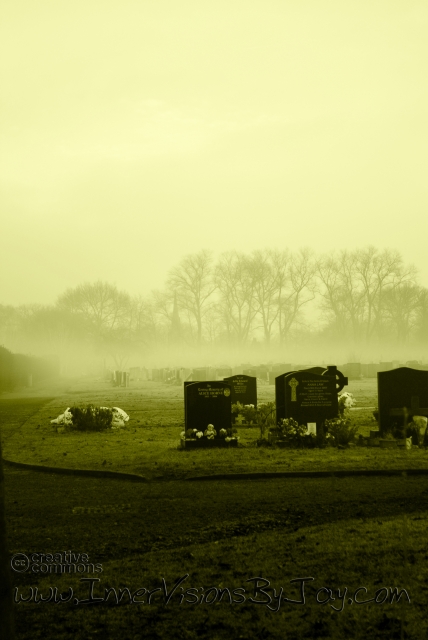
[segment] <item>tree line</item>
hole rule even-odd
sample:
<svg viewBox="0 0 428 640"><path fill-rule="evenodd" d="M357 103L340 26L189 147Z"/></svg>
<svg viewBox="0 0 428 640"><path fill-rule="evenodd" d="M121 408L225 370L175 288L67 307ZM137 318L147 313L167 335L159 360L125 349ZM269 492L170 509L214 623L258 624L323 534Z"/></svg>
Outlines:
<svg viewBox="0 0 428 640"><path fill-rule="evenodd" d="M308 249L296 251L267 249L250 253L234 251L223 253L215 260L212 253L203 251L188 255L169 271L164 287L146 296L133 296L106 282L84 283L63 292L52 306L30 305L15 307L0 305L0 344L9 347L30 348L62 357L75 353L77 345L86 352L110 357L118 368L131 353L146 355L156 350L171 351L179 346L197 350L206 345L220 346L238 351L255 342L281 348L296 340L329 340L361 346L392 343L401 345L428 344L428 290L418 284L416 269L411 265L405 265L399 251L370 247L318 256Z"/></svg>

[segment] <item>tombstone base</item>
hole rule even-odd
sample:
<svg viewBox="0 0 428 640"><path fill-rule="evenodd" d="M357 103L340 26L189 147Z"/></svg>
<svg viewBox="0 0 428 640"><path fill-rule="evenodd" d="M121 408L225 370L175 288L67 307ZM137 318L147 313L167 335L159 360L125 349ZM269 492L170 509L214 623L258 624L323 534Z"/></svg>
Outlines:
<svg viewBox="0 0 428 640"><path fill-rule="evenodd" d="M218 439L209 440L203 439L197 440L191 439L181 440L181 448L186 449L211 448L223 448L238 447L238 439L233 439L229 441L225 441L224 439L216 438Z"/></svg>

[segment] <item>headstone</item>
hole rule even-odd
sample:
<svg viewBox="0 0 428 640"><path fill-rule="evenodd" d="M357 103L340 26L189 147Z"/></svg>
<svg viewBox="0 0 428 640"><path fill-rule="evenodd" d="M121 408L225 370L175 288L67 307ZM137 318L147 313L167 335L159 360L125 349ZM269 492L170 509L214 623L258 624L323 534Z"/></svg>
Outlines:
<svg viewBox="0 0 428 640"><path fill-rule="evenodd" d="M389 371L379 372L377 376L378 382L379 430L383 433L391 429L394 423L399 427L411 420L414 415L421 416L428 416L428 371L418 370L406 367L402 367Z"/></svg>
<svg viewBox="0 0 428 640"><path fill-rule="evenodd" d="M335 377L328 375L321 375L305 371L297 371L278 377L283 392L276 397L276 413L277 421L287 418L292 418L300 424L308 424L320 426L324 421L338 416L338 401Z"/></svg>
<svg viewBox="0 0 428 640"><path fill-rule="evenodd" d="M237 403L239 401L242 405L247 405L251 404L257 407L257 378L252 376L244 375L237 375L225 378L223 380L231 386L231 401L232 405Z"/></svg>
<svg viewBox="0 0 428 640"><path fill-rule="evenodd" d="M205 381L203 382L196 382L184 385L185 409L185 429L195 429L204 432L209 424L213 424L219 438L220 428L231 429L231 386L225 382L215 381Z"/></svg>

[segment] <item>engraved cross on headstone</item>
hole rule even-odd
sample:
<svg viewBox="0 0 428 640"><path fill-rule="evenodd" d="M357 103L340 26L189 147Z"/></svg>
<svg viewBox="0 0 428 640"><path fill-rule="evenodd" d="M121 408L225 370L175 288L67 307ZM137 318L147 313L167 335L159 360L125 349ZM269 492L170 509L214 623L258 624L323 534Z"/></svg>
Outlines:
<svg viewBox="0 0 428 640"><path fill-rule="evenodd" d="M297 401L297 398L296 389L299 383L296 379L296 378L293 377L289 382L289 386L291 387L291 401Z"/></svg>

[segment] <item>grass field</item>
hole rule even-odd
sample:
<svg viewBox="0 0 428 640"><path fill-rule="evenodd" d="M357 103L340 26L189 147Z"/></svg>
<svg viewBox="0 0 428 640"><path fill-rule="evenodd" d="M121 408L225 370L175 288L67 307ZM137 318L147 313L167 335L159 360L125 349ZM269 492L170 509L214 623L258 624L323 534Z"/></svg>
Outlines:
<svg viewBox="0 0 428 640"><path fill-rule="evenodd" d="M298 470L353 468L426 468L426 450L394 451L364 448L312 450L257 449L254 444L259 434L256 429L240 429L242 446L236 450L182 451L177 449L183 418L182 389L149 382L126 389L115 389L100 381L84 380L65 387L34 389L29 397L18 393L0 398L0 417L5 458L41 464L138 472L152 481L141 484L109 479L61 476L5 467L8 539L10 554L55 553L67 550L88 554L90 562L102 564L102 573L66 574L25 572L12 574L17 597L29 600L15 605L18 640L42 637L63 640L97 638L143 639L249 638L275 639L325 638L427 638L426 606L428 585L426 536L428 477L287 478L200 482L184 481L191 476L238 471ZM69 405L89 403L121 407L132 417L126 428L106 434L57 434L49 422ZM375 384L371 381L349 385L359 402L353 416L364 435L376 426L370 415L377 401ZM71 602L35 602L41 593L45 599L72 592ZM95 578L93 595L103 601L88 604L89 586L82 578ZM259 387L259 401L273 400L273 387ZM163 590L183 580L167 604ZM303 596L297 581L306 577ZM122 602L115 601L122 588ZM282 601L276 598L283 586Z"/></svg>
<svg viewBox="0 0 428 640"><path fill-rule="evenodd" d="M3 435L5 458L26 463L73 468L105 469L139 474L149 479L177 479L191 476L228 473L326 470L331 471L343 469L378 469L428 468L428 450L422 449L388 451L377 448L355 448L344 451L333 448L312 451L257 448L255 443L260 434L257 428L239 428L240 446L238 450L200 450L188 452L178 448L180 433L184 427L183 418L183 388L152 382L133 383L130 388L114 388L109 383L91 380L76 383L39 409L19 428L11 426ZM89 403L102 406L119 406L131 416L126 428L99 433L57 432L49 421L74 404L82 406ZM358 424L361 435L369 435L370 429L377 428L372 413L377 402L375 379L351 382L347 389L354 394L358 402L356 409L351 411L353 422ZM274 387L267 385L259 385L258 396L260 402L274 401Z"/></svg>

